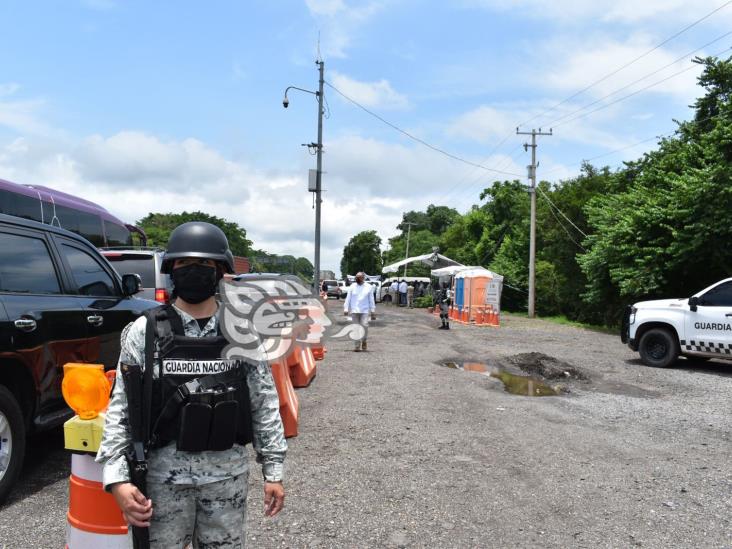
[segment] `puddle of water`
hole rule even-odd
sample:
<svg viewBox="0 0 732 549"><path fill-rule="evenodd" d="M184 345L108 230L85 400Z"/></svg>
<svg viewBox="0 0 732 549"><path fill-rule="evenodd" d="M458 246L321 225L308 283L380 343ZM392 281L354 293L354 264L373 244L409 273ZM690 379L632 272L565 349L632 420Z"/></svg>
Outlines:
<svg viewBox="0 0 732 549"><path fill-rule="evenodd" d="M561 394L560 390L547 384L536 378L512 374L501 369L491 368L486 364L474 362L445 362L440 364L448 368L478 373L499 379L503 384L506 391L514 395L538 397L547 396L555 396Z"/></svg>

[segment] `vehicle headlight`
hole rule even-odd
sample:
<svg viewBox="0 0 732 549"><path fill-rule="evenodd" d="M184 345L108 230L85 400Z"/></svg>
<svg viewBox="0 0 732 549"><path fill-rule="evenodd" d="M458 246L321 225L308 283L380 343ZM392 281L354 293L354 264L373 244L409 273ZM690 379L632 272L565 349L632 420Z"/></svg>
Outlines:
<svg viewBox="0 0 732 549"><path fill-rule="evenodd" d="M636 316L636 312L638 311L637 307L633 306L632 306L630 311L629 324L634 324Z"/></svg>

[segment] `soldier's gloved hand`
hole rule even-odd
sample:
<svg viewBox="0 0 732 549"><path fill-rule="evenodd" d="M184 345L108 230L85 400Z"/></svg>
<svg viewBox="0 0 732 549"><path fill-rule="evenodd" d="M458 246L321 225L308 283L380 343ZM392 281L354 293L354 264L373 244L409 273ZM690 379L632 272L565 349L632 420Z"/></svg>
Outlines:
<svg viewBox="0 0 732 549"><path fill-rule="evenodd" d="M285 494L283 484L280 482L264 482L264 500L265 510L264 512L265 516L272 517L278 514L283 509Z"/></svg>
<svg viewBox="0 0 732 549"><path fill-rule="evenodd" d="M118 483L111 486L111 492L121 510L126 521L131 525L144 528L150 526L150 520L152 513L152 503L150 499L146 498L134 484L130 483Z"/></svg>

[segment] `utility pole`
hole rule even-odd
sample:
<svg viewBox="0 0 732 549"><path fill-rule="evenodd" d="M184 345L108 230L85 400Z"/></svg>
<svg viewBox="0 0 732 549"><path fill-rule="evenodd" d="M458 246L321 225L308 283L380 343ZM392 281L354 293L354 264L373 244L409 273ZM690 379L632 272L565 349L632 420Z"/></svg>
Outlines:
<svg viewBox="0 0 732 549"><path fill-rule="evenodd" d="M416 225L416 223L410 222L405 222L404 224L408 225L408 230L407 241L406 246L405 259L408 259L409 255L409 243L411 231L411 227L412 225ZM407 264L405 264L404 267L404 272L403 276L406 277L407 275Z"/></svg>
<svg viewBox="0 0 732 549"><path fill-rule="evenodd" d="M534 318L535 314L535 256L536 246L535 242L536 232L536 170L537 165L536 160L536 136L551 136L552 132L551 128L548 133L533 129L529 132L521 132L518 127L516 130L517 135L531 135L532 139L531 144L525 143L524 146L525 152L530 146L532 151L532 158L531 165L528 166L528 176L530 180L530 189L529 187L531 213L530 214L530 234L529 267L529 281L528 318Z"/></svg>
<svg viewBox="0 0 732 549"><path fill-rule="evenodd" d="M320 59L316 61L319 72L319 87L317 92L294 86L288 86L285 90L283 101L282 103L284 108L288 108L289 104L289 100L287 94L290 89L295 89L299 91L311 94L316 96L318 100L318 134L317 143L303 144L310 150L315 148L317 157L317 168L315 171L315 188L313 189L309 181L309 191L315 193L315 230L314 263L313 289L316 295L320 292L320 246L321 236L322 172L322 159L323 143L322 139L323 129L323 121L324 111L323 107L324 99L324 61Z"/></svg>
<svg viewBox="0 0 732 549"><path fill-rule="evenodd" d="M318 99L318 130L317 153L317 163L315 201L315 243L313 289L315 296L319 295L320 289L320 253L321 231L321 206L322 200L321 196L322 188L322 156L323 144L322 140L323 128L323 120L324 112L323 108L324 94L324 61L320 58L316 63L319 68L319 90L317 95Z"/></svg>

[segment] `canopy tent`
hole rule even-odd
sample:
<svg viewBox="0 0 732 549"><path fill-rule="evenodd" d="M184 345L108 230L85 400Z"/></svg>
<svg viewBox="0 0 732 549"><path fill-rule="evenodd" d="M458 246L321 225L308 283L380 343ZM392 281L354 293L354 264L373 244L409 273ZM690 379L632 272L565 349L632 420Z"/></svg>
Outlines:
<svg viewBox="0 0 732 549"><path fill-rule="evenodd" d="M483 274L491 278L503 280L502 276L482 267L474 266L454 265L431 270L431 276L440 278L445 277L451 277L456 275L459 273L469 273L473 275Z"/></svg>
<svg viewBox="0 0 732 549"><path fill-rule="evenodd" d="M400 267L411 263L420 262L434 268L436 267L449 266L462 266L460 263L435 252L433 253L411 257L383 267L382 273L393 273L398 271Z"/></svg>

